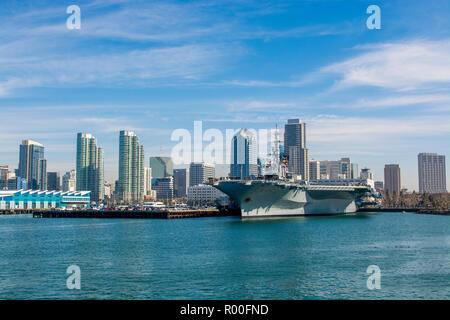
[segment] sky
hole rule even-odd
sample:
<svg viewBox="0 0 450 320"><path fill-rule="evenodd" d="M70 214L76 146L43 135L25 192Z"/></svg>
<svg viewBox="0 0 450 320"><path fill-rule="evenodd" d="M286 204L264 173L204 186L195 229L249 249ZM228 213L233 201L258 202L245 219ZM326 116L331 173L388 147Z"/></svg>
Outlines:
<svg viewBox="0 0 450 320"><path fill-rule="evenodd" d="M282 128L288 118L300 118L305 122L310 157L317 160L334 160L347 156L361 167L371 167L376 180L383 180L384 164L397 163L402 169L402 185L410 190L418 190L417 153L434 152L450 157L450 0L421 1L323 1L319 0L297 1L232 0L228 1L152 1L98 0L82 1L2 0L0 4L0 163L17 169L20 141L29 138L44 144L49 171L65 172L75 168L77 131L94 134L105 153L105 179L113 182L117 175L119 130L134 130L145 148L147 166L149 156L169 155L176 142L170 141L174 129L193 130L194 121L202 121L204 129L275 128ZM81 29L66 28L66 7L74 4L81 8ZM368 5L377 4L381 10L381 29L367 29Z"/></svg>

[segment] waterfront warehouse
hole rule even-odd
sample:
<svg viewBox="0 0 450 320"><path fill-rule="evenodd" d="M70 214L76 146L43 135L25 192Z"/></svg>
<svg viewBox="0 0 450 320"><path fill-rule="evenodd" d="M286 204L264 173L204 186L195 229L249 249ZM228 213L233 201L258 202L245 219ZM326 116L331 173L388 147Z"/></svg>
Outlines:
<svg viewBox="0 0 450 320"><path fill-rule="evenodd" d="M90 191L74 191L70 192L54 191L24 190L0 190L0 209L35 209L68 208L78 208L82 209L89 208L90 204Z"/></svg>

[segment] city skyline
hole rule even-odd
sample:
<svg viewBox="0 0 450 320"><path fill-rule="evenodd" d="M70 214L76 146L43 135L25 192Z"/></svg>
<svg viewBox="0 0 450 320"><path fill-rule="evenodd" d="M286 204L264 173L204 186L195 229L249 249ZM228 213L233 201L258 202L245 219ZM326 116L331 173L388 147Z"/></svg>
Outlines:
<svg viewBox="0 0 450 320"><path fill-rule="evenodd" d="M78 1L83 16L80 30L66 30L66 5L43 0L36 6L17 2L0 4L1 69L0 76L0 163L17 169L17 146L21 140L34 139L46 146L47 171L62 173L74 168L73 133L90 132L100 141L105 153L105 179L111 181L117 180L118 150L116 132L125 129L136 132L146 147L145 161L151 156L171 155L170 133L177 128L192 130L193 120L203 120L205 128L271 128L297 116L308 124L308 140L309 158L321 161L348 157L361 168L370 167L377 180L382 180L384 164L399 163L402 169L402 185L411 190L418 190L417 153L432 152L448 156L450 97L447 93L450 85L450 21L442 19L442 12L450 10L448 1L436 1L432 3L379 1L382 17L381 30L366 29L368 1L334 2L310 1L277 3L266 1L233 2L220 5L214 2L199 4L187 2L144 2L90 1ZM129 17L139 17L129 25ZM23 115L17 123L18 111ZM420 23L412 17L421 16ZM93 40L101 45L92 47ZM162 25L159 21L171 21ZM217 166L217 172L225 172Z"/></svg>
<svg viewBox="0 0 450 320"><path fill-rule="evenodd" d="M137 162L142 162L137 169L141 171L143 177L146 169L152 170L152 160L156 160L169 162L169 170L172 171L183 169L187 169L192 168L192 165L209 165L207 162L197 163L193 161L179 166L174 166L170 156L152 156L148 157L150 167L145 167L145 158L143 154L144 146L139 144L139 139L133 131L121 130L119 133L121 138L118 140L122 141L124 136L126 136L137 141L130 142L130 145L136 145L139 159ZM326 167L328 173L329 169L333 180L339 177L342 170L346 171L346 176L353 178L354 173L352 167L356 165L356 169L359 164L351 162L349 158L342 158L339 160L322 160L318 161L314 159L309 159L309 163L314 162L318 162L321 164L319 172L322 176ZM95 165L102 166L104 160L103 149L98 147L96 138L90 134L78 133L75 147L75 151L81 148L81 140L82 138L87 141L82 145L90 145L96 150L93 150L94 154L100 154L99 163ZM416 172L416 177L419 185L420 183L420 160L421 155L433 155L439 158L443 165L441 164L442 168L438 169L444 174L442 183L445 187L446 174L445 155L439 155L435 153L427 153L421 152L417 154L418 159L416 165L419 165L419 169ZM230 165L222 164L212 164L215 169L215 177L227 177L231 174ZM45 168L46 172L45 177L45 183L47 183L48 174L64 174L72 171L79 172L71 168L64 168L63 170L54 172L46 170L47 163L46 159L38 159L45 162ZM94 195L100 193L99 197L95 196L94 198L102 198L103 196L101 189L103 189L93 185L93 187L80 188L76 188L83 191L89 190L93 192ZM43 149L43 145L30 139L22 141L21 147L28 144L39 147ZM394 165L388 164L383 164L384 168L384 175L380 177L376 176L373 179L374 181L379 180L386 180L386 167L393 166L398 166L398 164ZM105 182L108 181L119 181L119 175L116 179L108 180L103 177L104 168L101 168L99 178ZM305 123L298 122L298 124L302 123L301 136L305 136L303 139L306 141L306 135L303 133L305 130ZM10 167L4 164L1 164L2 167L6 166L6 169L12 172L16 169L19 173L19 168ZM75 168L78 167L78 159L82 155L77 155L75 163ZM142 185L143 191L139 197L143 196L146 194L144 185ZM248 131L244 128L238 131L237 136L243 130ZM419 191L421 190L409 189L405 187L409 191ZM294 120L296 121L299 119L290 119L292 125ZM335 176L332 175L333 171L337 170L340 172L335 172ZM222 167L222 170L217 171L217 167ZM90 161L90 157L85 157L88 162ZM83 154L89 151L87 147ZM309 164L308 166L308 173L310 173ZM173 176L173 173L165 176ZM80 179L76 179L78 185ZM364 166L361 166L362 169L368 167ZM97 155L93 161L96 162ZM135 183L143 184L143 182L137 182ZM118 146L124 143L121 141ZM19 159L21 153L19 149ZM235 135L232 140L234 142ZM372 167L368 169L372 171ZM155 178L153 174L151 178ZM94 180L97 178L89 178ZM231 146L234 144L231 141ZM47 188L42 189L47 191ZM358 171L358 178L360 173ZM62 186L62 179L61 181L61 188ZM323 176L321 179L325 179Z"/></svg>

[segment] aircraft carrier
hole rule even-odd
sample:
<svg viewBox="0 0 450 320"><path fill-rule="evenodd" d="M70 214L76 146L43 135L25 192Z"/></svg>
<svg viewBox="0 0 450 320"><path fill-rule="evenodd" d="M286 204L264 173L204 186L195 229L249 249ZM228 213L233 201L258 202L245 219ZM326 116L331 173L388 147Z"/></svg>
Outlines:
<svg viewBox="0 0 450 320"><path fill-rule="evenodd" d="M229 196L232 200L241 210L241 217L259 217L282 216L307 215L330 215L352 213L358 211L358 204L363 197L370 195L373 191L371 187L363 185L359 186L342 185L311 185L279 180L272 181L268 180L221 180L212 185Z"/></svg>

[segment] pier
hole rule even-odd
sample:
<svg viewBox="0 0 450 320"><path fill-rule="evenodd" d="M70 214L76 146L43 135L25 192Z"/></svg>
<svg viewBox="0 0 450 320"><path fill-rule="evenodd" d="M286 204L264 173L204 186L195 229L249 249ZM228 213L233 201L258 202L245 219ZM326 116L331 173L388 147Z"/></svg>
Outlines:
<svg viewBox="0 0 450 320"><path fill-rule="evenodd" d="M363 207L358 209L358 212L411 212L415 213L419 211L419 209L417 208L389 208L369 207Z"/></svg>
<svg viewBox="0 0 450 320"><path fill-rule="evenodd" d="M359 208L358 212L390 212L411 213L421 214L438 215L443 215L450 216L450 210L431 208L374 208L367 207L363 208Z"/></svg>
<svg viewBox="0 0 450 320"><path fill-rule="evenodd" d="M33 210L31 209L16 209L12 210L8 209L0 209L0 215L11 215L28 214L33 214Z"/></svg>
<svg viewBox="0 0 450 320"><path fill-rule="evenodd" d="M37 210L32 212L33 218L127 218L150 219L173 219L190 218L213 217L223 217L236 215L233 213L225 211L220 211L217 209L201 209L199 210L189 209L183 210L166 210L156 211L134 210L107 210L103 211L95 210L80 210L76 211L58 210Z"/></svg>

